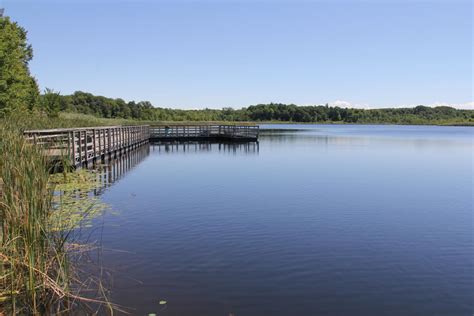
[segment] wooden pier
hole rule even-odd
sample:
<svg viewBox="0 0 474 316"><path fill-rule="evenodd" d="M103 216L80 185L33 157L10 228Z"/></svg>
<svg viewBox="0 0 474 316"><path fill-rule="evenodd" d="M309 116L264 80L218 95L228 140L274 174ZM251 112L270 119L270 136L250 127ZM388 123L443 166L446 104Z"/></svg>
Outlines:
<svg viewBox="0 0 474 316"><path fill-rule="evenodd" d="M175 141L200 140L237 141L246 142L257 141L259 130L258 126L212 125L166 125L156 126L142 125L140 126L119 126L40 130L29 130L24 132L25 137L35 144L42 147L53 160L60 160L66 157L74 167L87 166L94 163L98 160L110 159L150 141Z"/></svg>
<svg viewBox="0 0 474 316"><path fill-rule="evenodd" d="M48 155L58 159L62 157L68 157L73 166L85 166L99 159L111 158L116 155L128 150L133 149L149 141L150 137L149 130L149 126L144 125L142 126L119 126L103 127L81 128L65 129L31 130L23 132L27 138L35 144L43 147Z"/></svg>
<svg viewBox="0 0 474 316"><path fill-rule="evenodd" d="M190 125L165 125L160 126L150 126L150 140L157 140L161 141L165 140L220 140L250 142L258 140L259 126L251 125Z"/></svg>

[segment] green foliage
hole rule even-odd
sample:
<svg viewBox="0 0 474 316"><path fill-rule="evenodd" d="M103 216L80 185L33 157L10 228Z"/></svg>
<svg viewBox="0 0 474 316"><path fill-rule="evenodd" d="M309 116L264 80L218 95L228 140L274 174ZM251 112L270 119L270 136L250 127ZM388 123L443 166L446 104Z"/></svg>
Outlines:
<svg viewBox="0 0 474 316"><path fill-rule="evenodd" d="M256 121L284 121L314 123L351 123L374 124L431 124L460 123L469 124L470 122L474 123L474 111L470 110L459 110L448 107L432 107L419 106L412 108L397 108L375 109L366 110L362 109L345 108L324 106L302 106L279 104L261 104L242 109L249 120Z"/></svg>
<svg viewBox="0 0 474 316"><path fill-rule="evenodd" d="M155 108L150 102L146 101L135 102L133 101L127 103L122 99L114 99L101 96L95 96L89 93L77 91L71 95L61 96L61 111L86 114L92 115L103 118L111 118L154 121L217 121L222 119L221 110L213 110L209 109L199 110L180 110L164 108Z"/></svg>
<svg viewBox="0 0 474 316"><path fill-rule="evenodd" d="M59 117L52 117L43 113L34 111L27 114L26 116L24 112L12 113L5 117L0 117L0 125L7 124L13 125L20 131L35 129L66 128L81 127L102 126L125 125L136 125L137 123L144 124L151 123L147 121L142 121L138 122L134 120L120 119L111 119L99 118L94 116L77 113L59 113Z"/></svg>
<svg viewBox="0 0 474 316"><path fill-rule="evenodd" d="M67 96L61 96L61 111L88 114L103 118L128 119L146 121L172 121L176 122L193 121L229 121L280 122L320 123L384 124L474 124L474 110L458 110L447 106L433 107L419 106L412 108L360 109L332 107L327 105L299 106L292 104L281 104L277 103L253 105L245 108L235 109L226 107L221 110L213 109L191 110L185 110L153 107L150 102L142 101L137 103L133 101L127 103L121 99L113 99L82 92L77 92Z"/></svg>
<svg viewBox="0 0 474 316"><path fill-rule="evenodd" d="M0 17L0 112L6 112L33 109L38 102L39 92L37 84L35 80L30 74L28 67L28 63L33 56L32 48L27 42L27 32L15 22L11 22L8 17Z"/></svg>
<svg viewBox="0 0 474 316"><path fill-rule="evenodd" d="M0 126L0 315L38 315L49 314L53 308L55 312L63 312L82 302L105 303L105 298L91 300L80 296L85 284L91 289L91 285L98 282L89 276L87 279L80 278L74 268L77 262L70 258L79 258L89 247L72 243L71 233L76 228L89 223L91 219L103 210L104 205L98 202L89 194L99 183L95 174L84 171L77 173L65 173L51 176L49 162L41 147L27 142L18 128L18 121L5 119Z"/></svg>
<svg viewBox="0 0 474 316"><path fill-rule="evenodd" d="M0 270L0 291L5 298L5 302L10 303L11 314L38 314L48 304L52 302L55 289L61 290L67 287L67 257L64 250L64 240L62 234L49 234L49 220L51 212L51 200L52 192L49 183L49 177L47 162L40 149L26 143L23 136L7 124L3 124L0 129L0 177L3 183L0 200L0 227L1 231L0 256L1 261ZM9 308L0 306L0 310Z"/></svg>
<svg viewBox="0 0 474 316"><path fill-rule="evenodd" d="M41 109L43 109L48 115L49 116L54 118L59 116L59 112L61 109L61 104L62 100L60 95L59 92L56 92L52 89L46 88L44 94L41 95L40 102Z"/></svg>

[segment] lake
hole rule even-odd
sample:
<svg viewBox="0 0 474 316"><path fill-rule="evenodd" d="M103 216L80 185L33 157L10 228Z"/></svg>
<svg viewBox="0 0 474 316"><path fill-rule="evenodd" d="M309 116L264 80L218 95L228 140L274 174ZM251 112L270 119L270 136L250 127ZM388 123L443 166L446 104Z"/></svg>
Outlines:
<svg viewBox="0 0 474 316"><path fill-rule="evenodd" d="M150 144L115 165L109 175L111 184L102 190L101 199L115 210L96 220L103 250L101 262L113 272L111 300L128 308L131 314L234 316L291 315L473 315L473 127L310 125L262 125L259 143L239 144L198 143ZM158 304L160 300L168 301L164 307Z"/></svg>

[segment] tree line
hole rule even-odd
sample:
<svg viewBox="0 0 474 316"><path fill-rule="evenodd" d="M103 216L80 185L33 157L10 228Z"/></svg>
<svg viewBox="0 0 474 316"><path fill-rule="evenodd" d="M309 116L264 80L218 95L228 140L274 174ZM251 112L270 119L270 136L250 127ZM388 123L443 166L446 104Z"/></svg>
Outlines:
<svg viewBox="0 0 474 316"><path fill-rule="evenodd" d="M253 105L239 109L235 109L227 107L220 109L211 109L189 110L155 107L148 101L137 102L133 101L127 102L122 99L116 99L99 96L84 92L78 91L69 95L59 97L56 111L73 112L88 114L104 118L120 118L153 121L250 121L320 123L330 122L341 123L376 123L399 124L416 124L470 122L474 122L474 110L459 110L448 106L430 107L420 105L410 108L361 109L334 107L326 105L300 106L293 104L274 103ZM43 94L42 98L50 96L51 92Z"/></svg>

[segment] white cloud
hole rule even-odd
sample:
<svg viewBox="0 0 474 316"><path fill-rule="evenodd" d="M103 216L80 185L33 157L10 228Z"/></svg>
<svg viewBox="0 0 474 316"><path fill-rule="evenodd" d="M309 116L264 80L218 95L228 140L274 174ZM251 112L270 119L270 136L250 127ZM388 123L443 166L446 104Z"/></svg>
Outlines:
<svg viewBox="0 0 474 316"><path fill-rule="evenodd" d="M327 103L331 106L337 106L343 108L353 108L366 109L370 109L371 107L367 104L352 104L351 102L342 100L337 100L335 101Z"/></svg>

